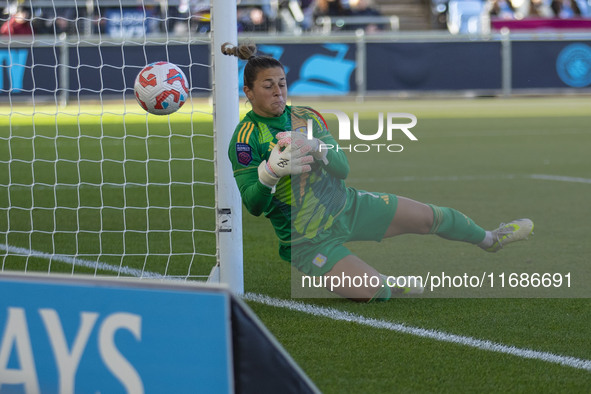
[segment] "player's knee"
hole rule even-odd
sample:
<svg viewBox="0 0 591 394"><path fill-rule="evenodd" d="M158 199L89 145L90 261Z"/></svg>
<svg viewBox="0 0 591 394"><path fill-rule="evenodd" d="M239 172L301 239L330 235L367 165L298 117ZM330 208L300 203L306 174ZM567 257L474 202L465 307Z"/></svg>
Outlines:
<svg viewBox="0 0 591 394"><path fill-rule="evenodd" d="M407 232L419 234L429 234L433 226L434 216L434 212L432 206L428 204L419 203L413 207L413 211L412 218L409 224L408 223L409 228Z"/></svg>
<svg viewBox="0 0 591 394"><path fill-rule="evenodd" d="M421 235L422 234L429 234L434 224L434 217L433 212L429 207L429 210L425 212L425 214L422 219Z"/></svg>
<svg viewBox="0 0 591 394"><path fill-rule="evenodd" d="M415 223L415 227L414 232L418 234L429 234L434 226L434 217L435 217L433 208L430 204L426 204L423 210L421 210L421 214L417 216L417 219Z"/></svg>

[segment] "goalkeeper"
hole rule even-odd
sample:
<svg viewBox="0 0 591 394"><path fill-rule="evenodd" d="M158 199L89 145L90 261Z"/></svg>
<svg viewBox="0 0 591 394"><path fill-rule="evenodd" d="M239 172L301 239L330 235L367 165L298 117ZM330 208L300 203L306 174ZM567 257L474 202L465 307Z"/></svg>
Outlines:
<svg viewBox="0 0 591 394"><path fill-rule="evenodd" d="M486 231L465 215L454 209L419 202L392 194L361 191L346 186L344 181L349 173L348 161L342 150L326 149L338 145L330 133L322 116L311 108L286 105L287 88L284 68L278 60L265 56L256 56L256 46L247 43L235 46L225 43L221 52L247 61L244 71L244 92L252 107L235 129L228 151L234 174L244 205L250 213L256 216L263 214L270 220L279 239L279 255L306 275L364 277L374 278L367 287L339 287L332 290L341 296L359 301L386 300L394 294L410 294L423 292L420 282L398 286L343 246L345 242L359 240L380 240L402 234L436 234L446 239L468 242L490 252L496 252L508 243L525 239L533 232L533 222L528 219L521 219L505 224L492 231ZM311 124L313 138L308 138L308 128Z"/></svg>

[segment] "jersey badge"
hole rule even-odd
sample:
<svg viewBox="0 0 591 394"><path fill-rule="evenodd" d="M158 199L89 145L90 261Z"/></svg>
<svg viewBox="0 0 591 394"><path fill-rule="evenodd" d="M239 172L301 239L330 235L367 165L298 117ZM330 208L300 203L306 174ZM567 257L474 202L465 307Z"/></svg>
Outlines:
<svg viewBox="0 0 591 394"><path fill-rule="evenodd" d="M243 164L241 165L247 166L252 160L252 153L250 145L243 143L236 143L236 151L238 163Z"/></svg>
<svg viewBox="0 0 591 394"><path fill-rule="evenodd" d="M316 255L312 263L318 267L322 267L325 264L327 260L327 256L323 255L319 253L319 254Z"/></svg>

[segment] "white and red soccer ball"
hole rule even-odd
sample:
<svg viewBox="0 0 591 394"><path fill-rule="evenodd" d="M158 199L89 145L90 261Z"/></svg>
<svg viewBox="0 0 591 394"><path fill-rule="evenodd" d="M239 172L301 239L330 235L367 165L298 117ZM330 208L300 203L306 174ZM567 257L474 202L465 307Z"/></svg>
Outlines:
<svg viewBox="0 0 591 394"><path fill-rule="evenodd" d="M150 113L158 115L166 115L176 112L187 100L189 91L187 79L181 69L174 64L164 61L160 61L148 65L141 70L136 78L134 86L135 97L142 108Z"/></svg>

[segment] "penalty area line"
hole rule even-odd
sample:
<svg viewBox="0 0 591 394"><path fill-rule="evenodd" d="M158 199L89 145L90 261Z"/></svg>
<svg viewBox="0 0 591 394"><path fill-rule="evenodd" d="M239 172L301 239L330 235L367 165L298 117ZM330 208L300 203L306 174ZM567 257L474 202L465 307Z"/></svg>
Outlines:
<svg viewBox="0 0 591 394"><path fill-rule="evenodd" d="M402 333L443 342L447 342L491 352L506 354L526 359L532 359L584 370L591 371L591 360L559 355L548 352L519 348L476 338L448 333L436 330L410 326L403 324L370 318L337 309L317 306L296 301L274 298L264 295L252 293L247 293L242 297L245 300L304 313L315 316L328 318L337 321L352 322L360 325Z"/></svg>

